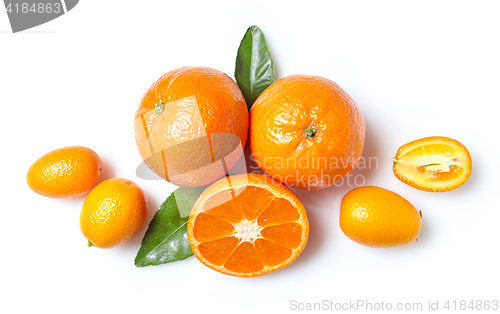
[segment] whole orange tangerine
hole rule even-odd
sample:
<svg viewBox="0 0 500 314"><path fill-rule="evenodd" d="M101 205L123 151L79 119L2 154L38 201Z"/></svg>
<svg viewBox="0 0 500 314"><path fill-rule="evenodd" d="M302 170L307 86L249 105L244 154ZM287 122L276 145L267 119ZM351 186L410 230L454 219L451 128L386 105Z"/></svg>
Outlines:
<svg viewBox="0 0 500 314"><path fill-rule="evenodd" d="M135 116L135 138L142 159L157 175L178 186L195 187L210 184L226 174L242 154L247 141L249 120L245 100L237 84L228 76L222 72L208 67L184 67L166 73L152 85L143 97Z"/></svg>
<svg viewBox="0 0 500 314"><path fill-rule="evenodd" d="M289 186L305 189L320 189L330 186L345 176L357 166L362 154L365 136L365 122L360 110L350 96L335 83L323 77L304 75L293 75L281 79L273 83L257 98L250 111L249 145L252 158L265 173Z"/></svg>

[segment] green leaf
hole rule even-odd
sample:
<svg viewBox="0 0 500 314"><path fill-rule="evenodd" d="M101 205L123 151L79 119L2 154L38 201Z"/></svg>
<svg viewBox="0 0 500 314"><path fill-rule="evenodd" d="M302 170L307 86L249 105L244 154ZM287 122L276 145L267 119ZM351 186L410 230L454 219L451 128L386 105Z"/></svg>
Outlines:
<svg viewBox="0 0 500 314"><path fill-rule="evenodd" d="M189 214L196 200L205 188L186 188L180 187L173 192L160 207L153 217L145 234L135 260L136 267L142 267L162 264L185 259L193 255L187 236L187 231L186 227Z"/></svg>
<svg viewBox="0 0 500 314"><path fill-rule="evenodd" d="M245 98L248 108L250 109L257 97L270 85L276 80L274 63L263 33L257 26L251 26L244 35L238 50L236 61L235 75L236 81Z"/></svg>

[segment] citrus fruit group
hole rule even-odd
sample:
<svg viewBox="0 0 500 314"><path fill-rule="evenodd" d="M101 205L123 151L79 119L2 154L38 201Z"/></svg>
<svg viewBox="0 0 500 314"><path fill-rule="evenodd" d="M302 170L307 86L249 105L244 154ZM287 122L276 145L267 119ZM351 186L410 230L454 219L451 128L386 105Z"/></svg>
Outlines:
<svg viewBox="0 0 500 314"><path fill-rule="evenodd" d="M98 155L92 150L88 148L80 146L71 146L52 151L44 155L34 162L27 172L27 182L29 187L35 192L41 195L52 198L70 198L79 196L88 192L96 185L99 179L101 171L101 161Z"/></svg>
<svg viewBox="0 0 500 314"><path fill-rule="evenodd" d="M415 209L413 205L398 194L383 188L372 186L363 186L352 190L345 195L341 201L340 216L340 226L345 235L354 241L360 244L371 247L394 247L406 245L415 241L420 233L421 225L421 213Z"/></svg>
<svg viewBox="0 0 500 314"><path fill-rule="evenodd" d="M235 82L227 75L217 70L205 67L185 67L168 72L152 85L143 97L135 116L135 136L140 155L144 161L157 175L178 186L191 187L207 185L222 177L236 162L241 155L246 144L248 133L248 110L242 94Z"/></svg>
<svg viewBox="0 0 500 314"><path fill-rule="evenodd" d="M399 148L394 159L393 172L398 179L407 184L418 189L431 192L441 192L453 190L463 185L470 177L472 170L472 162L470 154L466 147L461 143L456 140L447 137L437 136L418 139L406 144Z"/></svg>
<svg viewBox="0 0 500 314"><path fill-rule="evenodd" d="M102 182L98 185L89 193L84 202L80 217L80 227L83 234L89 241L92 245L102 248L110 248L121 244L127 241L134 236L144 223L147 213L147 201L141 188L132 181L120 178L113 178Z"/></svg>
<svg viewBox="0 0 500 314"><path fill-rule="evenodd" d="M254 173L231 176L223 178L208 187L200 196L194 205L188 220L187 228L188 238L194 254L203 264L219 272L230 275L244 277L250 277L259 276L282 268L293 262L302 251L307 243L309 227L305 209L299 198L288 188L280 183L266 176Z"/></svg>
<svg viewBox="0 0 500 314"><path fill-rule="evenodd" d="M323 77L303 75L292 75L274 82L257 98L250 111L249 145L252 158L265 173L289 186L307 189L320 189L330 186L345 176L357 166L362 154L365 136L365 122L360 110L350 96L335 83Z"/></svg>

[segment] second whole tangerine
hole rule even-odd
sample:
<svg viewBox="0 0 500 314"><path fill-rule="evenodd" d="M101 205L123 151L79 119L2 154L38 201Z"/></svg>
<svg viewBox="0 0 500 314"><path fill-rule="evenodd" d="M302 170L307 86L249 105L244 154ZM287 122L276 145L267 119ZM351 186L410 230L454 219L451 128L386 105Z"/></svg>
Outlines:
<svg viewBox="0 0 500 314"><path fill-rule="evenodd" d="M269 176L289 186L311 190L326 188L343 178L356 167L362 155L365 137L365 123L361 111L352 98L333 81L319 76L301 75L291 75L274 82L258 97L250 111L249 147L252 157L260 168Z"/></svg>

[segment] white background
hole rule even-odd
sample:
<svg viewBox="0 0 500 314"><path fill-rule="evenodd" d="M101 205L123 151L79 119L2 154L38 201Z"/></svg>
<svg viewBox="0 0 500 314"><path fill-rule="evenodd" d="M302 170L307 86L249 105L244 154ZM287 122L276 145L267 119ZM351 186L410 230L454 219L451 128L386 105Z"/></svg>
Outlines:
<svg viewBox="0 0 500 314"><path fill-rule="evenodd" d="M500 300L498 240L500 236L498 194L499 165L500 47L500 1L92 1L86 0L58 19L19 34L11 34L6 12L0 8L0 84L2 163L0 224L1 248L0 268L2 291L0 313L120 313L154 312L159 313L200 313L204 311L223 313L293 313L291 302L345 302L363 300L374 303L422 303L425 311L430 300L442 307L447 300ZM134 174L141 160L136 149L133 132L133 115L146 89L165 72L188 64L213 67L233 76L236 51L247 28L255 23L264 31L280 78L292 74L318 74L337 82L359 105L367 122L365 157L378 157L378 167L354 170L353 175L363 175L366 185L378 185L399 193L423 212L423 226L418 243L396 249L374 249L358 245L343 234L338 223L340 198L354 186L344 185L311 192L296 191L305 204L310 222L310 239L302 255L289 267L261 277L246 279L222 275L202 265L196 258L154 267L136 268L133 262L150 218L175 187L167 182L141 180ZM122 246L107 250L89 248L79 229L79 214L85 196L68 200L53 200L33 193L26 184L25 173L36 159L51 150L71 145L84 145L98 152L103 162L102 180L113 177L132 179L144 189L150 205L147 222L134 238ZM473 157L473 173L466 185L447 193L426 193L403 184L392 174L392 158L400 145L424 136L448 136L463 142Z"/></svg>

